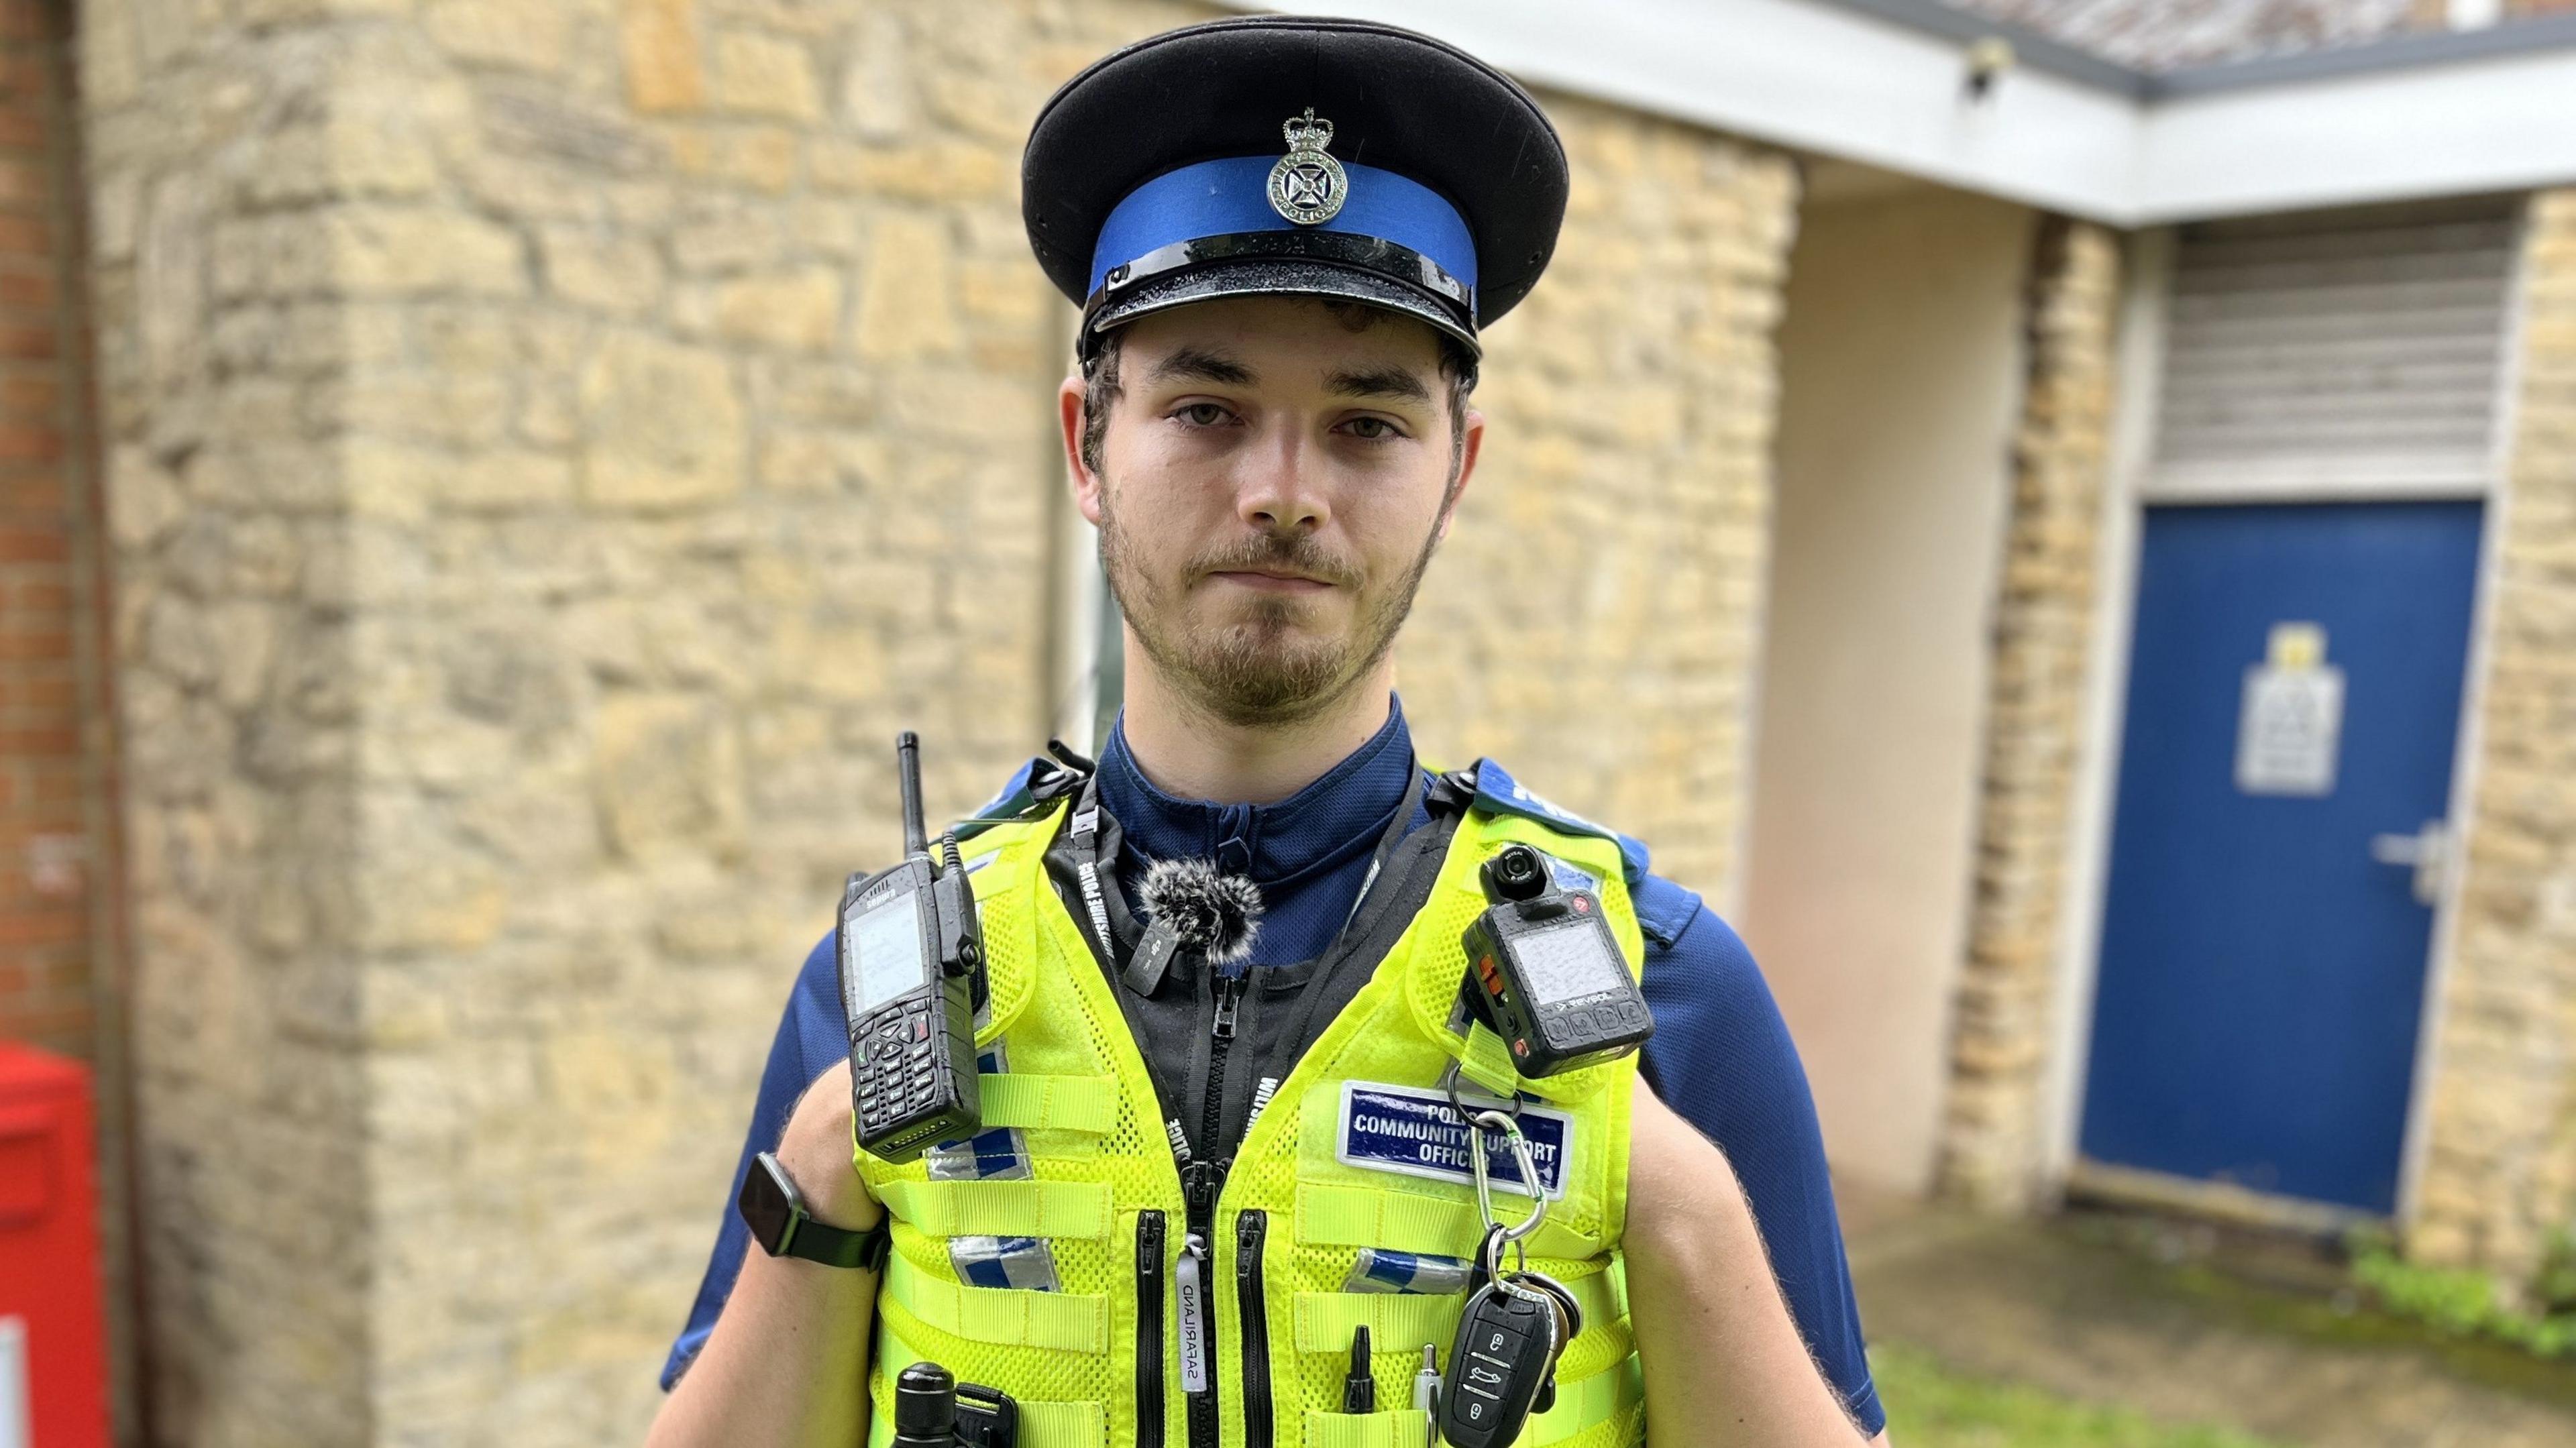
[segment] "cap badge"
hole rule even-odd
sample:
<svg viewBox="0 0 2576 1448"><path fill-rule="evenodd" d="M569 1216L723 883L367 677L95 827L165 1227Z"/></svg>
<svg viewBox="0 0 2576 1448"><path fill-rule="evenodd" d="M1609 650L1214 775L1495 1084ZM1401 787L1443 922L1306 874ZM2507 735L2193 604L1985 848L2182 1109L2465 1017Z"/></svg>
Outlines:
<svg viewBox="0 0 2576 1448"><path fill-rule="evenodd" d="M1269 176L1268 198L1273 209L1284 218L1300 226L1314 226L1330 220L1342 210L1347 196L1347 178L1340 162L1325 152L1335 133L1332 121L1317 119L1311 106L1302 117L1289 118L1282 129L1291 150L1275 164Z"/></svg>

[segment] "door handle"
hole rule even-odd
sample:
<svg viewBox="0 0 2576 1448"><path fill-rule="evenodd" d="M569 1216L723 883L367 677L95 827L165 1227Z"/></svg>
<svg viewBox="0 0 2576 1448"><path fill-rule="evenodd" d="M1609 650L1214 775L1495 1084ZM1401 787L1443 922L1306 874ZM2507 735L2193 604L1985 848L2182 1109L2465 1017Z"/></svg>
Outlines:
<svg viewBox="0 0 2576 1448"><path fill-rule="evenodd" d="M2438 906L2453 850L2452 830L2444 819L2427 820L2419 832L2411 834L2379 834L2372 837L2369 850L2374 861L2382 864L2409 867L2413 869L2412 892L2416 901L2427 906Z"/></svg>

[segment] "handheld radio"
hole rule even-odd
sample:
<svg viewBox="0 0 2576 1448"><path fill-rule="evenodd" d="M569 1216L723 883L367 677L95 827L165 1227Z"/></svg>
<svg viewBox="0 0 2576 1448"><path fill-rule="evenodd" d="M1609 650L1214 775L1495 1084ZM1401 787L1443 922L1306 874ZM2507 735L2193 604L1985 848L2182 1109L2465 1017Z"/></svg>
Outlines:
<svg viewBox="0 0 2576 1448"><path fill-rule="evenodd" d="M889 1162L910 1162L935 1142L972 1137L982 1126L973 1019L985 982L982 941L973 896L953 832L944 836L936 863L926 838L920 796L917 735L906 730L896 742L906 850L902 862L871 877L851 876L840 905L835 945L850 1043L854 1116L858 1145Z"/></svg>
<svg viewBox="0 0 2576 1448"><path fill-rule="evenodd" d="M1484 1021L1510 1045L1516 1071L1525 1078L1542 1078L1614 1058L1640 1046L1654 1031L1647 1005L1618 948L1597 898L1590 891L1560 889L1547 860L1531 847L1516 842L1485 862L1479 873L1490 905L1461 936L1469 966L1466 990Z"/></svg>

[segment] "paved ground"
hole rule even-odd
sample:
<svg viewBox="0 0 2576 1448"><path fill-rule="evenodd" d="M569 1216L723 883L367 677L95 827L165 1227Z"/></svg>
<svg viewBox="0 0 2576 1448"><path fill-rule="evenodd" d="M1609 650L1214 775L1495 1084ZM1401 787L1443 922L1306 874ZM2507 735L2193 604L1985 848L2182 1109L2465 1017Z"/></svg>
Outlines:
<svg viewBox="0 0 2576 1448"><path fill-rule="evenodd" d="M2285 1443L2331 1448L2568 1448L2576 1444L2576 1365L2540 1363L2510 1351L2444 1341L2356 1306L2329 1254L2274 1239L2094 1214L2074 1214L2041 1224L1997 1222L1896 1204L1845 1191L1846 1228L1864 1321L1872 1337L1924 1350L1954 1372L2012 1380L2085 1401L2129 1404L2157 1418L2224 1424ZM1902 1445L1904 1408L1890 1403L1894 1437Z"/></svg>

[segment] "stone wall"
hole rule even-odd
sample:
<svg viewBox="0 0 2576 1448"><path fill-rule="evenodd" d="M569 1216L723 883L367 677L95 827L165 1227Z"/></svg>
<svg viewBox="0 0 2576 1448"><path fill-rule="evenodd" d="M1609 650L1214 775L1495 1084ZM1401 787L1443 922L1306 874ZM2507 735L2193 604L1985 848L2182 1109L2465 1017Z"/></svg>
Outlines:
<svg viewBox="0 0 2576 1448"><path fill-rule="evenodd" d="M1565 137L1574 175L1567 222L1548 276L1522 305L1495 325L1476 402L1490 419L1483 460L1400 649L1401 688L1423 751L1444 765L1490 754L1555 801L1649 841L1659 872L1717 896L1731 885L1747 793L1743 776L1767 551L1777 368L1774 340L1799 192L1790 159L1730 138L1553 94L1543 100Z"/></svg>
<svg viewBox="0 0 2576 1448"><path fill-rule="evenodd" d="M1168 4L816 4L774 0L266 0L221 7L93 0L84 54L131 787L156 1403L165 1440L186 1445L633 1441L706 1252L768 1034L846 869L883 859L895 840L889 749L898 726L925 731L933 807L955 812L982 798L1044 733L1048 527L1059 478L1047 405L1066 325L1019 234L1015 158L1030 115L1055 82L1117 41L1197 14Z"/></svg>
<svg viewBox="0 0 2576 1448"><path fill-rule="evenodd" d="M2502 529L2489 596L2483 707L2471 736L2473 795L2447 973L2438 1004L2426 1158L2407 1248L2431 1262L2478 1264L2517 1280L2541 1260L2554 1234L2576 1231L2576 190L2532 197L2525 236L2519 374L2505 491L2489 526Z"/></svg>
<svg viewBox="0 0 2576 1448"><path fill-rule="evenodd" d="M2094 224L2051 217L2040 226L2027 303L2029 374L2012 456L2012 498L1993 627L1985 754L1966 960L1959 989L1940 1172L1944 1188L1986 1205L2017 1209L2033 1202L2041 1168L2043 1074L2055 1039L2057 945L2094 617L2119 295L2119 237Z"/></svg>
<svg viewBox="0 0 2576 1448"><path fill-rule="evenodd" d="M1028 256L1017 216L1017 148L1051 87L1115 43L1203 13L1167 0L317 0L88 0L84 66L133 858L154 1387L162 1440L183 1445L635 1441L724 1204L722 1191L781 1002L848 869L883 861L896 838L888 744L902 725L925 732L933 808L969 807L1045 737L1061 484L1049 404L1070 322ZM1558 273L1497 335L1484 402L1497 418L1493 459L1426 600L1406 681L1428 742L1507 754L1541 785L1657 839L1685 879L1723 879L1760 563L1773 311L1793 185L1781 158L1565 101L1581 179Z"/></svg>

